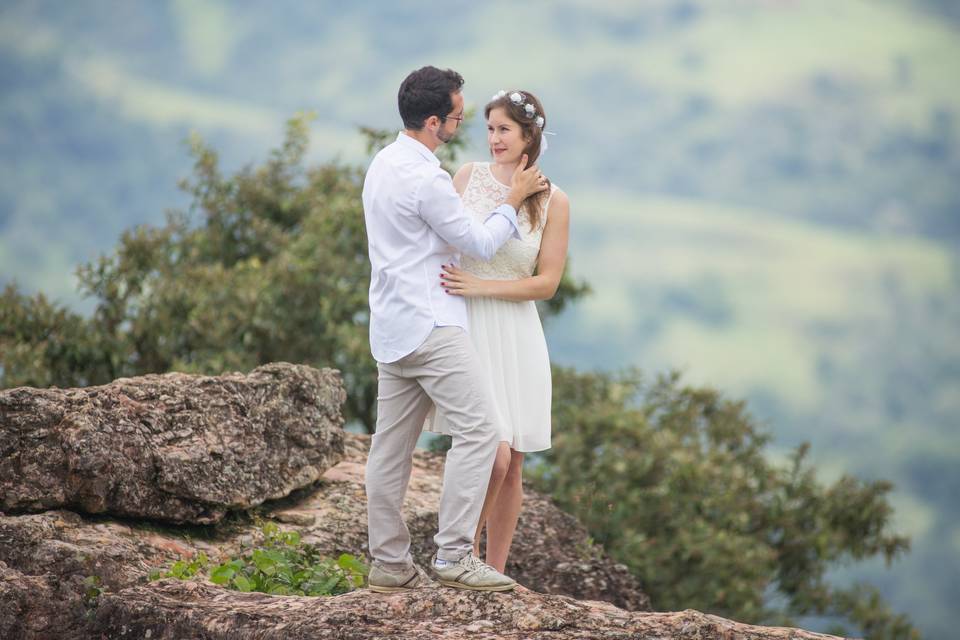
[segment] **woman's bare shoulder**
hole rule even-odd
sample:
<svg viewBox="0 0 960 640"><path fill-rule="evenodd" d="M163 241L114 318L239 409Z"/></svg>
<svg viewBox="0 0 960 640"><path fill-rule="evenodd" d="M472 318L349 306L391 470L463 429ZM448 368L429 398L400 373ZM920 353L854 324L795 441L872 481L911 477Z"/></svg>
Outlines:
<svg viewBox="0 0 960 640"><path fill-rule="evenodd" d="M466 187L473 169L475 163L471 162L467 162L458 169L453 178L453 183L456 190L462 194Z"/></svg>
<svg viewBox="0 0 960 640"><path fill-rule="evenodd" d="M548 212L561 209L569 209L569 198L565 191L558 187L554 187L550 197Z"/></svg>

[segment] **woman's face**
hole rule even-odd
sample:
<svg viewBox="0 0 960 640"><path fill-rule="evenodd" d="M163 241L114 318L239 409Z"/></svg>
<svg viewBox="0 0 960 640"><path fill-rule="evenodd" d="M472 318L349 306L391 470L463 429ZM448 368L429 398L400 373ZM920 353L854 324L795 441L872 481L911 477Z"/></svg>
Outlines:
<svg viewBox="0 0 960 640"><path fill-rule="evenodd" d="M495 163L505 164L518 163L529 141L524 138L520 125L509 117L503 108L498 107L491 110L487 120L488 136L488 144Z"/></svg>

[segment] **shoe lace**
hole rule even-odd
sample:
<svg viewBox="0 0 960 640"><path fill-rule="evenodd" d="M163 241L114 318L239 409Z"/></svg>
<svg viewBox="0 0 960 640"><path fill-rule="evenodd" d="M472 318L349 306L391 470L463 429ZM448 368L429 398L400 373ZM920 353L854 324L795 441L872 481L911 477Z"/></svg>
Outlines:
<svg viewBox="0 0 960 640"><path fill-rule="evenodd" d="M464 559L463 563L470 569L482 575L488 574L496 571L493 567L485 563L471 553Z"/></svg>

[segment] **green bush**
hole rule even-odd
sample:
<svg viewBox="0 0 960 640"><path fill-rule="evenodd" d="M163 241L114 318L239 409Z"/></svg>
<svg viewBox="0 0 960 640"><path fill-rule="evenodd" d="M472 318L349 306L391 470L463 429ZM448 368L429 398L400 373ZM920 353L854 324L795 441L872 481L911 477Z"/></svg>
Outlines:
<svg viewBox="0 0 960 640"><path fill-rule="evenodd" d="M235 590L246 592L256 591L276 595L326 596L345 593L361 587L369 570L362 561L350 554L342 554L335 560L322 556L315 545L304 543L296 531L282 531L275 523L267 523L262 528L263 541L258 547L209 569L208 576L210 582ZM208 570L209 560L205 554L199 553L192 561L175 561L167 571L155 570L149 575L151 580L165 578L190 579Z"/></svg>
<svg viewBox="0 0 960 640"><path fill-rule="evenodd" d="M646 384L638 372L584 373L557 367L553 374L554 447L536 458L533 476L538 487L551 495L561 508L577 516L613 557L627 565L641 580L655 607L661 610L697 609L744 621L788 625L799 615L820 615L853 622L876 638L917 638L906 617L891 614L874 592L858 586L845 591L832 588L824 579L830 567L879 555L889 561L909 548L909 540L889 532L892 509L886 498L892 486L886 482L864 482L845 476L831 485L820 484L806 459L807 446L796 449L785 466L773 464L764 450L769 437L756 428L742 401L730 401L713 389L682 386L676 374ZM770 606L773 591L784 606Z"/></svg>

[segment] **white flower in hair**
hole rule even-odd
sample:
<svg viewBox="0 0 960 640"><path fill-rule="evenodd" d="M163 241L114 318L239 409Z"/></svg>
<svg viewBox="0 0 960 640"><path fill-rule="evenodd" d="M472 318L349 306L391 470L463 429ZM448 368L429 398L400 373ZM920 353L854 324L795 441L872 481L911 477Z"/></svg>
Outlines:
<svg viewBox="0 0 960 640"><path fill-rule="evenodd" d="M505 96L506 94L505 90L500 90L492 96L491 101L494 101L499 99Z"/></svg>
<svg viewBox="0 0 960 640"><path fill-rule="evenodd" d="M536 121L535 120L537 127L542 128L544 127L545 121L543 117L544 116L537 116Z"/></svg>
<svg viewBox="0 0 960 640"><path fill-rule="evenodd" d="M536 110L535 109L534 105L530 103L526 103L524 106L525 111L528 116L532 116L534 115Z"/></svg>
<svg viewBox="0 0 960 640"><path fill-rule="evenodd" d="M523 102L523 96L519 92L515 92L510 94L510 99L513 103L518 105Z"/></svg>

